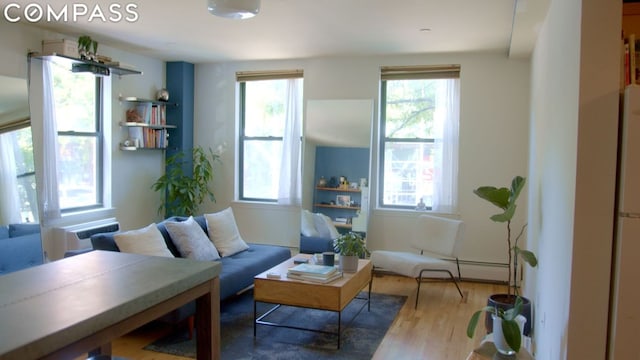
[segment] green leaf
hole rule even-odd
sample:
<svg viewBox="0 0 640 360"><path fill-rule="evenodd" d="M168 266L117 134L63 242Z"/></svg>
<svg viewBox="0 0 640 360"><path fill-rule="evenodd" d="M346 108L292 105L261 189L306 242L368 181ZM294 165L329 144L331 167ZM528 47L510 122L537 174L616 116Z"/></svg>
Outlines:
<svg viewBox="0 0 640 360"><path fill-rule="evenodd" d="M503 319L502 324L502 328L504 337L509 347L515 351L519 351L521 344L521 338L520 329L516 321L512 320L507 320Z"/></svg>
<svg viewBox="0 0 640 360"><path fill-rule="evenodd" d="M524 261L532 267L536 267L538 262L536 257L534 253L528 250L523 250L517 247L514 247L515 254L520 256Z"/></svg>
<svg viewBox="0 0 640 360"><path fill-rule="evenodd" d="M472 316L469 321L467 328L467 335L469 338L473 338L478 321L482 311L476 311Z"/></svg>
<svg viewBox="0 0 640 360"><path fill-rule="evenodd" d="M473 191L477 196L490 202L496 206L502 209L506 209L509 203L510 193L509 189L505 188L498 188L491 186L483 186L478 188Z"/></svg>

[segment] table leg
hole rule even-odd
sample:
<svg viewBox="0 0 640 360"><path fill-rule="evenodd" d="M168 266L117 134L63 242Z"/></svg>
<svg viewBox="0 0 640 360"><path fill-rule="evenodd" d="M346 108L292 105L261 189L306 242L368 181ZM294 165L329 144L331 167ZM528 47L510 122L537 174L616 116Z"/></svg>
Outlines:
<svg viewBox="0 0 640 360"><path fill-rule="evenodd" d="M219 311L220 307L219 292L219 278L217 277L210 281L210 292L196 299L196 330L197 352L197 359L221 359L220 346L220 315Z"/></svg>

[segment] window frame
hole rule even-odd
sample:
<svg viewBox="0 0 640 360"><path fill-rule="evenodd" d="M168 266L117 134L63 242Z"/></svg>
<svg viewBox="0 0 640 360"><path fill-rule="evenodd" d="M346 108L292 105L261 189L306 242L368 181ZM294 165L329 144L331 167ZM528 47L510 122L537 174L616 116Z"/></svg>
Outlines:
<svg viewBox="0 0 640 360"><path fill-rule="evenodd" d="M436 143L436 138L421 138L417 137L411 138L395 138L387 137L387 87L388 81L401 80L430 80L459 78L460 69L460 65L437 65L435 66L391 66L381 67L380 94L380 122L378 139L379 143L378 162L379 160L378 175L378 190L377 203L379 208L394 210L410 210L415 211L418 203L414 205L407 205L385 204L385 164L387 143L424 144L432 144ZM423 210L429 211L433 210L431 206L426 206Z"/></svg>
<svg viewBox="0 0 640 360"><path fill-rule="evenodd" d="M91 210L104 208L105 201L104 186L105 183L104 154L104 82L102 76L94 76L95 86L94 85L95 95L95 132L65 131L57 131L57 139L61 136L84 138L95 138L96 142L96 156L95 160L96 174L96 187L95 185L96 194L95 203L90 205L64 208L60 208L61 215L80 212Z"/></svg>
<svg viewBox="0 0 640 360"><path fill-rule="evenodd" d="M284 136L247 136L246 133L246 84L250 81L273 80L284 80L296 78L303 78L303 70L297 69L293 70L257 71L236 72L236 79L238 86L238 97L239 101L238 108L239 121L238 138L238 179L237 183L238 189L238 201L257 202L272 204L278 204L278 199L254 197L246 197L244 193L244 174L245 152L245 145L247 141L278 141L284 144Z"/></svg>

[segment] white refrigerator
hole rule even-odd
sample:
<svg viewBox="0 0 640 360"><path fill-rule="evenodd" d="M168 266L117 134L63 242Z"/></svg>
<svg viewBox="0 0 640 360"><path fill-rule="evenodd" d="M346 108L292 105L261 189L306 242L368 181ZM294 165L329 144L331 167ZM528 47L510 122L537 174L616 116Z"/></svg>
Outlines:
<svg viewBox="0 0 640 360"><path fill-rule="evenodd" d="M618 183L617 218L613 264L613 284L611 302L609 348L610 359L640 359L640 347L638 343L638 329L640 329L640 151L640 86L632 85L625 88L620 144L620 154L618 167L619 179Z"/></svg>

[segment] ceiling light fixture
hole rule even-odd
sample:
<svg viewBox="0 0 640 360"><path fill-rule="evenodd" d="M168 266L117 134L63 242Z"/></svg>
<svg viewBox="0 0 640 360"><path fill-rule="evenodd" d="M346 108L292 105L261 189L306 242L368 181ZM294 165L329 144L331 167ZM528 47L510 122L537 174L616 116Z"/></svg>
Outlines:
<svg viewBox="0 0 640 360"><path fill-rule="evenodd" d="M236 19L248 19L258 14L260 10L260 0L207 0L208 10L211 14L225 18Z"/></svg>

